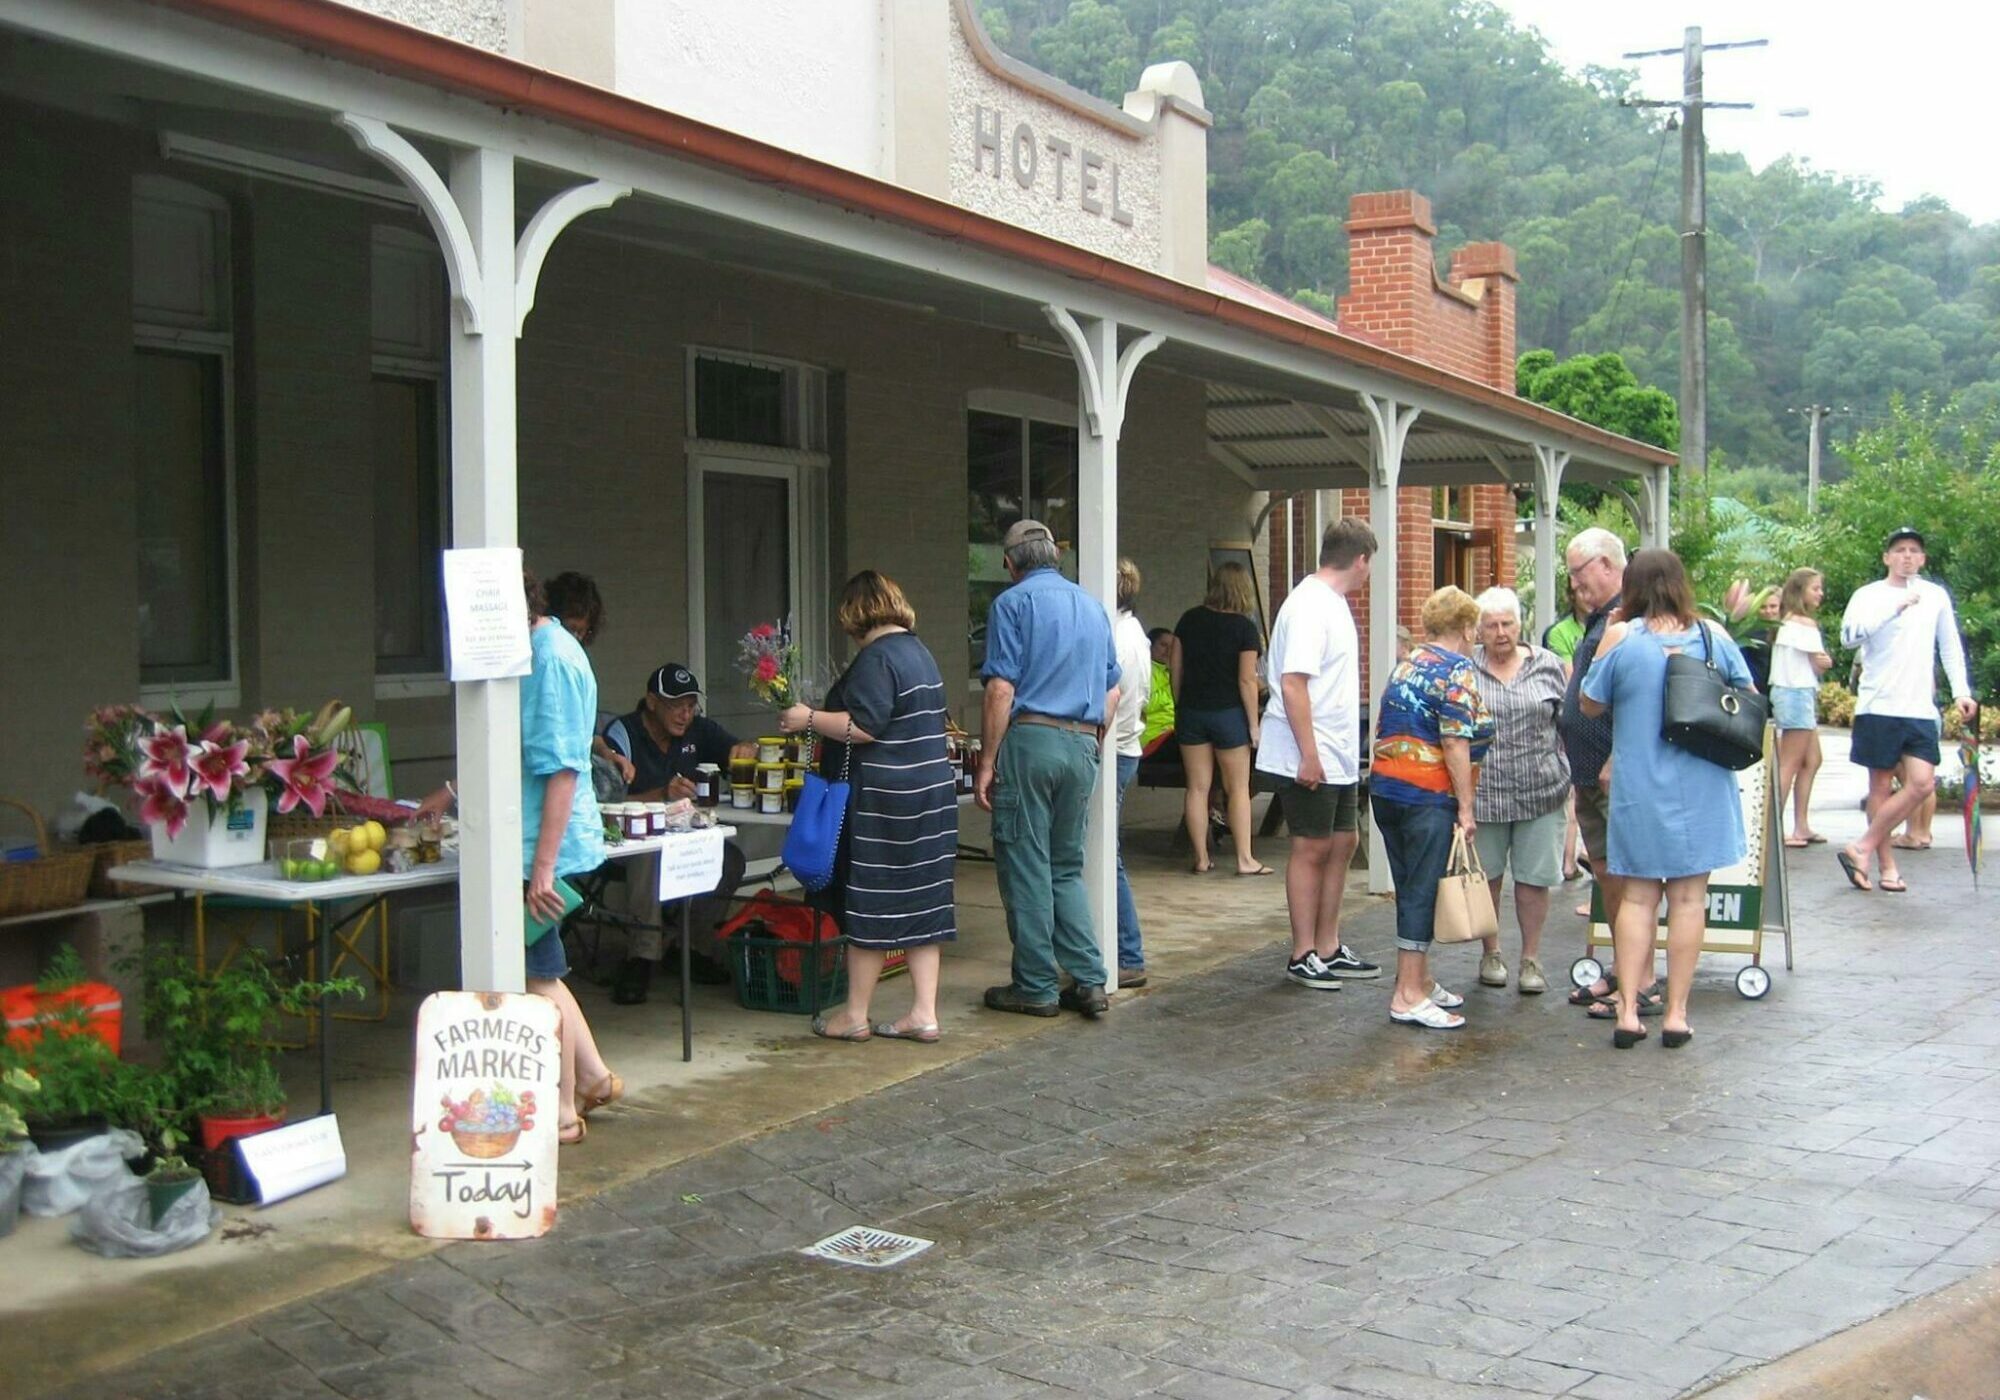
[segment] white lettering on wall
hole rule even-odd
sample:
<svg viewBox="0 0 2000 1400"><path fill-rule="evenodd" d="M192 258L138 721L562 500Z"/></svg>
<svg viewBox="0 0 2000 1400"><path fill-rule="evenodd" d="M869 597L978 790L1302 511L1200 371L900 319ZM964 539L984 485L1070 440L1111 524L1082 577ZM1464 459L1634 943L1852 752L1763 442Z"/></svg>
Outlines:
<svg viewBox="0 0 2000 1400"><path fill-rule="evenodd" d="M1129 227L1135 221L1122 201L1120 163L1086 147L1080 150L1058 135L1039 143L1031 123L1019 121L1006 137L1004 112L975 103L971 160L975 173L988 173L998 182L1005 164L1021 189L1043 188L1056 204L1073 198L1081 211ZM1045 183L1040 180L1039 152L1044 148L1052 154L1051 178ZM1073 157L1077 165L1073 196L1066 179L1066 165Z"/></svg>

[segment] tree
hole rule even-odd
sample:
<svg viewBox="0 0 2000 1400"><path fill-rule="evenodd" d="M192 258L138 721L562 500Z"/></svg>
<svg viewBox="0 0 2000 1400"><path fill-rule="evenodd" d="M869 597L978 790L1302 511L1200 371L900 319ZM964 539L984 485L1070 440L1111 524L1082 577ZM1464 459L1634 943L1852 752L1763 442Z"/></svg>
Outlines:
<svg viewBox="0 0 2000 1400"><path fill-rule="evenodd" d="M1672 450L1678 447L1679 432L1678 407L1673 397L1654 387L1642 386L1619 354L1579 355L1558 363L1551 351L1531 351L1517 362L1517 394L1615 433Z"/></svg>

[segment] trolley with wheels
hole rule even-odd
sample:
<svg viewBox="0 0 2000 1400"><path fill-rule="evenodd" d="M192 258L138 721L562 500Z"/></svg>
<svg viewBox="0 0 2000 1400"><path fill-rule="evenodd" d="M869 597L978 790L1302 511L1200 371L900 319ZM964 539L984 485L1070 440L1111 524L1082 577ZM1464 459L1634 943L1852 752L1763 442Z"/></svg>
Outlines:
<svg viewBox="0 0 2000 1400"><path fill-rule="evenodd" d="M1785 970L1793 968L1793 948L1785 853L1775 791L1776 756L1774 731L1767 729L1764 761L1737 774L1747 840L1744 860L1712 874L1708 891L1708 917L1700 952L1747 955L1750 963L1738 971L1734 985L1741 996L1758 1001L1770 992L1772 979L1762 960L1766 933L1782 936ZM1593 952L1572 963L1569 976L1576 987L1589 987L1605 975L1605 966L1594 950L1612 947L1611 931L1600 888L1592 886L1588 946ZM1656 949L1665 949L1663 902Z"/></svg>

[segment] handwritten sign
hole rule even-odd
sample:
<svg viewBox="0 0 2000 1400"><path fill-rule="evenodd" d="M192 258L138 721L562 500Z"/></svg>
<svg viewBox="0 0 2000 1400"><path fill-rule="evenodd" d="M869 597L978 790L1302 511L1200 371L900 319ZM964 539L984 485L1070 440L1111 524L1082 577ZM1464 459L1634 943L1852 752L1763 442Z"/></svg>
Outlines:
<svg viewBox="0 0 2000 1400"><path fill-rule="evenodd" d="M663 903L713 891L721 880L724 849L724 834L719 828L677 834L667 841L660 858L661 877L659 899Z"/></svg>
<svg viewBox="0 0 2000 1400"><path fill-rule="evenodd" d="M527 675L533 662L519 548L448 549L443 555L443 580L446 605L450 679L454 682L496 679Z"/></svg>
<svg viewBox="0 0 2000 1400"><path fill-rule="evenodd" d="M556 1217L560 1067L559 1013L547 998L523 994L444 992L425 998L418 1016L412 1119L411 1224L417 1233L430 1238L498 1240L540 1237L552 1228Z"/></svg>
<svg viewBox="0 0 2000 1400"><path fill-rule="evenodd" d="M347 1163L336 1117L329 1113L249 1136L232 1139L257 1204L266 1206L345 1176Z"/></svg>

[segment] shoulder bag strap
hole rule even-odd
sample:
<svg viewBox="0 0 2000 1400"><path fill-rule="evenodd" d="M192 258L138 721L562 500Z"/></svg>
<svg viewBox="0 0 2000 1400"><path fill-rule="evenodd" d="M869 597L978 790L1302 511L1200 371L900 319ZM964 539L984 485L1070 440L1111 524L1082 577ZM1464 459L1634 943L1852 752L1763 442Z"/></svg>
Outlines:
<svg viewBox="0 0 2000 1400"><path fill-rule="evenodd" d="M843 760L840 781L844 783L849 781L853 743L852 737L853 727L851 710L847 716L843 753Z"/></svg>

